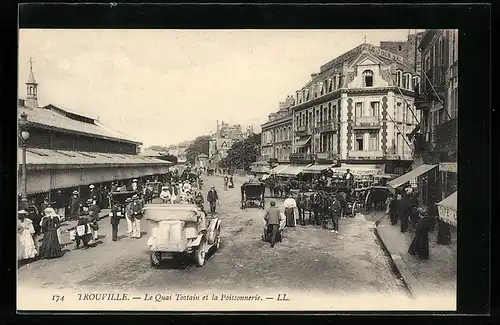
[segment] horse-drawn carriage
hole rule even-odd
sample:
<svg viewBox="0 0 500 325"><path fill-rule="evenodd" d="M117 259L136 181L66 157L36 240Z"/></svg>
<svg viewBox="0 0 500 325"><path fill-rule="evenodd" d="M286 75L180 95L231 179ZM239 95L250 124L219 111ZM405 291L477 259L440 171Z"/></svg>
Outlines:
<svg viewBox="0 0 500 325"><path fill-rule="evenodd" d="M264 209L265 203L265 184L259 181L253 181L251 182L247 182L241 185L241 209L245 209L250 204L254 204L257 202L258 206L262 209Z"/></svg>
<svg viewBox="0 0 500 325"><path fill-rule="evenodd" d="M109 197L110 199L110 206L113 207L117 203L120 209L117 213L121 218L125 218L125 215L126 199L131 198L138 193L135 191L118 191L116 192L111 192ZM110 218L112 216L112 212L110 212L109 214Z"/></svg>

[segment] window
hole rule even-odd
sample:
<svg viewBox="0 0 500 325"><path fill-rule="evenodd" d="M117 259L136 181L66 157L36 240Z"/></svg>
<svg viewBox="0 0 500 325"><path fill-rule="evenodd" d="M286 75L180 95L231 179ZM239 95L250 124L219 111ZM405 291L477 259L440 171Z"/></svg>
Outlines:
<svg viewBox="0 0 500 325"><path fill-rule="evenodd" d="M362 102L359 102L355 103L355 118L357 119L362 117L363 115L363 104Z"/></svg>
<svg viewBox="0 0 500 325"><path fill-rule="evenodd" d="M328 114L328 120L331 120L332 118L332 114L331 103L329 103Z"/></svg>
<svg viewBox="0 0 500 325"><path fill-rule="evenodd" d="M402 51L402 45L399 45L398 47L398 51Z"/></svg>
<svg viewBox="0 0 500 325"><path fill-rule="evenodd" d="M407 76L407 74L403 74L402 78L402 82L401 85L402 83L401 87L403 88L406 88Z"/></svg>
<svg viewBox="0 0 500 325"><path fill-rule="evenodd" d="M396 72L396 85L399 87L403 86L402 85L402 71L398 70Z"/></svg>
<svg viewBox="0 0 500 325"><path fill-rule="evenodd" d="M379 102L371 102L370 105L371 110L370 112L370 116L375 117L379 117Z"/></svg>
<svg viewBox="0 0 500 325"><path fill-rule="evenodd" d="M358 133L357 135L356 133L355 150L358 151L363 151L363 134Z"/></svg>
<svg viewBox="0 0 500 325"><path fill-rule="evenodd" d="M369 70L366 70L362 73L364 85L366 87L372 87L373 85L373 71Z"/></svg>
<svg viewBox="0 0 500 325"><path fill-rule="evenodd" d="M337 116L336 105L333 105L332 110L332 119L335 121L337 121Z"/></svg>
<svg viewBox="0 0 500 325"><path fill-rule="evenodd" d="M378 133L374 132L371 132L369 135L369 150L372 151L377 151L378 149Z"/></svg>
<svg viewBox="0 0 500 325"><path fill-rule="evenodd" d="M411 86L411 76L410 74L406 74L405 82L404 84L404 88L409 90L410 88L411 90L410 84Z"/></svg>
<svg viewBox="0 0 500 325"><path fill-rule="evenodd" d="M335 77L332 78L334 79L329 79L329 87L328 91L331 92L333 89L333 84L335 81Z"/></svg>
<svg viewBox="0 0 500 325"><path fill-rule="evenodd" d="M402 106L401 102L397 102L396 111L396 121L401 121L402 119Z"/></svg>

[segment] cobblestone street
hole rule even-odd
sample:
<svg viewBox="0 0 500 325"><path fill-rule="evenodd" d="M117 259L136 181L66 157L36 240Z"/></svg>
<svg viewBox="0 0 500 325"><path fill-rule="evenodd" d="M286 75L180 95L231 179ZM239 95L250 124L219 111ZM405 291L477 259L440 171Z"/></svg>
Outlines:
<svg viewBox="0 0 500 325"><path fill-rule="evenodd" d="M149 228L147 220L142 222L143 237L138 240L127 238L125 219L119 226L120 241L112 243L109 218L103 218L100 222L100 242L96 247L85 250L74 250L74 243L65 247L66 253L62 258L51 260L40 260L21 267L18 272L19 288L84 289L159 289L163 288L200 289L217 287L223 290L286 288L290 290L354 294L359 292L388 294L402 291L401 286L396 281L383 251L377 244L372 228L372 223L365 220L349 219L341 221L339 235L311 226L286 229L283 241L273 249L268 244L261 241L263 211L255 208L240 210L240 191L241 179L236 179L235 188L224 192L221 178L212 176L205 179L205 185L214 184L218 189L220 200L219 216L222 221L222 246L201 268L191 265L154 269L150 265L147 243Z"/></svg>

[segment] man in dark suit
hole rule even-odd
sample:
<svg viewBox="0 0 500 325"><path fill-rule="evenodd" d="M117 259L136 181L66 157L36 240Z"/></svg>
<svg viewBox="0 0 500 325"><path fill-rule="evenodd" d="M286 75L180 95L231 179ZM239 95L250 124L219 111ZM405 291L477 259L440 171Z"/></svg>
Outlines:
<svg viewBox="0 0 500 325"><path fill-rule="evenodd" d="M216 205L218 201L218 195L215 189L215 186L211 186L211 188L208 193L207 196L207 201L209 202L210 206L210 213L213 214L215 213L216 209Z"/></svg>
<svg viewBox="0 0 500 325"><path fill-rule="evenodd" d="M118 212L122 210L118 202L115 202L115 203L112 208L112 215L110 219L110 221L112 228L112 241L117 241L118 239L118 226L120 222L121 216L118 215Z"/></svg>
<svg viewBox="0 0 500 325"><path fill-rule="evenodd" d="M282 217L279 208L277 208L274 201L270 201L270 207L266 212L264 219L266 221L267 229L267 233L272 235L271 236L271 247L274 247L276 240L276 236L278 232Z"/></svg>

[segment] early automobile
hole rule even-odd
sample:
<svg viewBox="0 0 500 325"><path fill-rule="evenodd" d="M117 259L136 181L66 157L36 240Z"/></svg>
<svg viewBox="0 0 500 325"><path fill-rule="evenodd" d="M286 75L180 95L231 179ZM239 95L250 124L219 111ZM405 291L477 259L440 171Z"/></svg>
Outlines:
<svg viewBox="0 0 500 325"><path fill-rule="evenodd" d="M125 217L126 198L132 198L138 192L134 191L119 191L115 192L111 192L110 195L110 206L114 206L117 202L120 208L120 212L119 210L117 215L123 218ZM109 214L110 218L112 216L112 212L110 212Z"/></svg>
<svg viewBox="0 0 500 325"><path fill-rule="evenodd" d="M264 200L265 192L265 183L258 181L245 182L241 187L241 209L245 209L250 203L258 202L258 206L262 209L264 209L265 203L265 198Z"/></svg>
<svg viewBox="0 0 500 325"><path fill-rule="evenodd" d="M197 266L203 266L210 250L218 250L221 244L221 221L217 218L208 216L194 204L149 204L144 207L144 219L149 220L152 224L151 236L146 244L150 247L151 266L157 267L164 261L170 261L176 258L188 256L193 259Z"/></svg>

